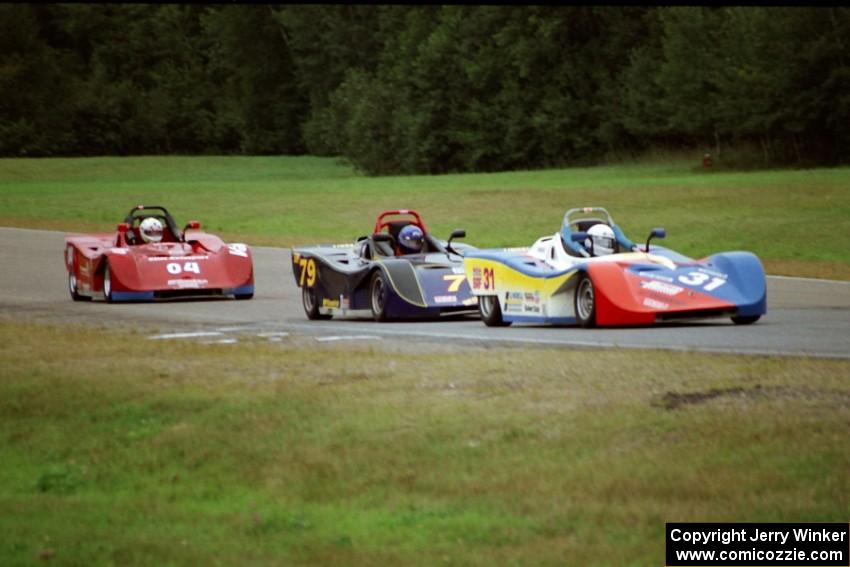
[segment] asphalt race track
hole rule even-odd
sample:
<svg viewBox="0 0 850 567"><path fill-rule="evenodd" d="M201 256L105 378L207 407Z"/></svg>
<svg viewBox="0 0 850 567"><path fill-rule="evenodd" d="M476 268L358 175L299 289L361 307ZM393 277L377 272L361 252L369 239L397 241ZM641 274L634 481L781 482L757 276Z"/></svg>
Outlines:
<svg viewBox="0 0 850 567"><path fill-rule="evenodd" d="M768 277L768 314L754 325L738 326L725 319L672 323L641 328L586 330L572 327L514 326L507 328L487 328L474 316L431 322L373 323L369 314L325 321L308 321L302 310L300 294L291 274L289 249L253 247L256 288L254 300L240 301L221 299L130 304L109 304L99 301L74 303L69 296L63 258L65 233L0 227L0 313L7 317L65 323L127 324L130 328L149 327L162 333L205 333L227 342L228 333L253 332L266 336L300 336L316 342L352 340L380 342L389 346L400 340L407 344L439 344L460 348L490 344L591 348L595 347L657 349L773 355L793 355L850 359L850 283L798 278Z"/></svg>

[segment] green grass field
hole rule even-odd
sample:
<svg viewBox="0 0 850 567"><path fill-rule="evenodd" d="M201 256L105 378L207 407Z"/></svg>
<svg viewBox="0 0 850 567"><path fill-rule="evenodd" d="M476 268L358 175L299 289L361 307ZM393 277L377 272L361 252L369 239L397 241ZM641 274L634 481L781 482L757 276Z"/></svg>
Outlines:
<svg viewBox="0 0 850 567"><path fill-rule="evenodd" d="M470 244L485 247L528 245L539 236L556 232L567 208L590 205L605 206L633 240L641 241L653 226L665 226L669 235L663 244L696 258L720 251L741 249L753 251L762 259L769 273L850 279L850 168L768 171L738 173L696 171L694 163L680 159L600 167L485 174L368 178L331 158L299 157L138 157L132 158L48 159L0 159L0 225L78 231L111 231L131 206L141 203L166 205L181 223L191 219L201 220L206 228L230 240L242 240L254 245L287 245L347 241L369 232L377 212L391 208L418 208L432 231L445 238L453 228L466 228Z"/></svg>
<svg viewBox="0 0 850 567"><path fill-rule="evenodd" d="M0 325L0 565L202 565L663 565L665 521L741 522L846 521L850 503L850 455L846 448L850 362L623 350L453 348L418 354L349 346L302 348L297 342L274 344L258 339L233 345L150 341L139 331L25 323L8 315ZM0 160L0 225L70 231L111 231L133 204L165 204L180 222L198 218L209 231L260 246L344 241L369 232L376 213L385 208L417 208L438 236L465 227L470 244L481 246L523 245L557 229L567 207L603 205L636 241L656 225L668 228L666 245L696 257L727 249L754 250L773 273L850 279L850 169L703 174L682 160L589 168L479 175L364 178L331 158L144 157L123 158Z"/></svg>
<svg viewBox="0 0 850 567"><path fill-rule="evenodd" d="M115 565L663 565L665 521L748 522L847 521L850 498L847 420L850 395L849 362L610 350L546 349L451 351L397 356L363 347L304 348L260 340L232 345L150 341L140 332L3 321L0 330L0 565Z"/></svg>

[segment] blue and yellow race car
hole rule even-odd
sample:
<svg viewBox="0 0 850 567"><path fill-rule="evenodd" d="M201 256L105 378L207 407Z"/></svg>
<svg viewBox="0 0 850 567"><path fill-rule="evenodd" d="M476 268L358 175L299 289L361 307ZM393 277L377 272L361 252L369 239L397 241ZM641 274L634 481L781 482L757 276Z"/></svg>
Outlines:
<svg viewBox="0 0 850 567"><path fill-rule="evenodd" d="M478 303L469 288L463 269L463 254L473 248L468 245L453 243L453 239L466 237L464 230L454 230L447 242L432 237L417 211L401 209L382 212L377 218L372 233L347 244L333 244L293 248L292 253L292 269L296 284L302 289L302 304L307 317L312 320L329 318L334 315L344 315L350 311L369 310L376 321L395 319L430 318L453 314L476 313ZM402 235L407 229L419 235L418 249L412 252L402 246Z"/></svg>

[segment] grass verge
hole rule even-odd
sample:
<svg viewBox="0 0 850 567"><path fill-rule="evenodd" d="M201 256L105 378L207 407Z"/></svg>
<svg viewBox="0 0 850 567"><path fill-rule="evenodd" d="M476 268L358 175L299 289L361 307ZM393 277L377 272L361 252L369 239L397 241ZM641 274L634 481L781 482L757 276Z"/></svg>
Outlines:
<svg viewBox="0 0 850 567"><path fill-rule="evenodd" d="M694 172L692 162L676 160L554 170L480 174L367 178L331 158L301 157L135 157L131 158L39 159L0 159L0 225L75 231L111 231L135 203L163 204L182 222L197 218L213 233L252 244L282 246L351 240L370 231L375 215L383 209L416 208L425 215L426 224L439 236L446 237L453 228L466 228L470 244L485 247L530 245L537 237L556 232L567 208L590 205L605 206L633 240L642 241L653 226L665 226L668 236L665 245L696 258L726 250L751 250L761 258L771 274L850 279L850 168L745 172Z"/></svg>
<svg viewBox="0 0 850 567"><path fill-rule="evenodd" d="M308 349L259 341L229 345L150 341L143 334L86 327L63 327L1 320L0 335L0 564L13 567L51 558L58 565L276 565L309 564L361 565L508 564L661 565L665 521L749 522L846 521L850 502L850 455L846 450L850 362L608 350L520 349L414 354L399 359L381 351L348 346Z"/></svg>

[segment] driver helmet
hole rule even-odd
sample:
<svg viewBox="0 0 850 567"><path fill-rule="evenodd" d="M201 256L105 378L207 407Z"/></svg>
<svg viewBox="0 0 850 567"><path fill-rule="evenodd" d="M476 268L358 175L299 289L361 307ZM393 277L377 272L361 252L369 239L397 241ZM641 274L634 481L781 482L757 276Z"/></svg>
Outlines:
<svg viewBox="0 0 850 567"><path fill-rule="evenodd" d="M143 219L139 226L139 231L142 238L146 243L156 243L162 241L163 231L163 225L158 219L151 217Z"/></svg>
<svg viewBox="0 0 850 567"><path fill-rule="evenodd" d="M416 253L421 251L424 239L424 233L420 227L410 224L401 229L398 240L400 246L403 253Z"/></svg>
<svg viewBox="0 0 850 567"><path fill-rule="evenodd" d="M602 256L612 254L616 251L616 240L615 235L611 227L605 224L599 223L592 226L587 232L588 238L585 242L585 247L592 251L594 256Z"/></svg>

